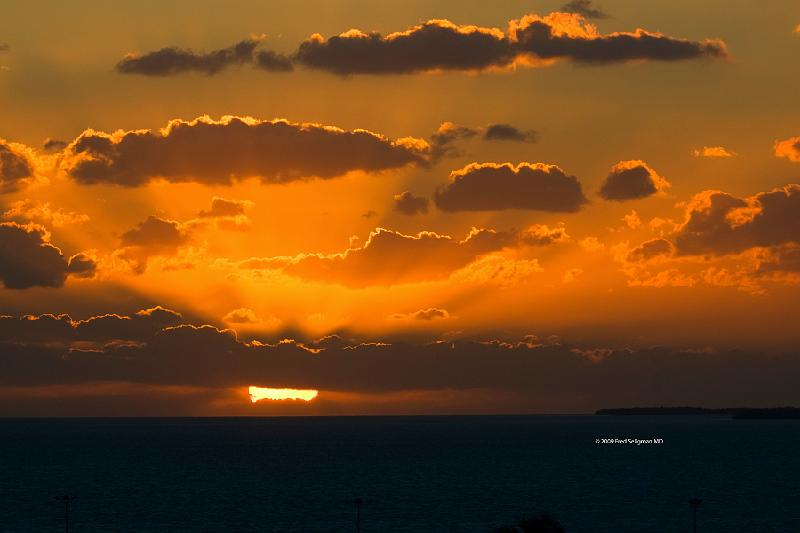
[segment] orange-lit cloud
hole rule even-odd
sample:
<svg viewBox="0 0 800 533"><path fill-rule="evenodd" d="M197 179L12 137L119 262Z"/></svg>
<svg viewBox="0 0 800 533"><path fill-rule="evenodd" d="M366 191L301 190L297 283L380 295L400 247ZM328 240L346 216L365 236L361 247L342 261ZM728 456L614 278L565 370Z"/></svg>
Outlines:
<svg viewBox="0 0 800 533"><path fill-rule="evenodd" d="M482 255L518 244L521 238L515 233L474 228L464 239L459 241L447 235L441 235L434 232L421 232L415 235L408 235L378 227L361 247L351 248L341 253L329 254L303 254L293 257L251 258L239 263L239 268L250 269L281 270L287 274L305 279L340 284L351 287L364 287L372 285L389 285L441 279L445 278L458 269L467 265Z"/></svg>
<svg viewBox="0 0 800 533"><path fill-rule="evenodd" d="M224 322L232 324L255 324L261 321L260 320L254 311L248 308L239 308L231 311L225 315L222 319Z"/></svg>
<svg viewBox="0 0 800 533"><path fill-rule="evenodd" d="M645 242L630 251L627 256L627 261L638 262L644 262L652 260L659 257L670 256L674 253L674 245L669 241L662 238L657 238Z"/></svg>
<svg viewBox="0 0 800 533"><path fill-rule="evenodd" d="M774 148L776 157L784 157L794 162L800 162L800 137L792 137L784 140L776 141Z"/></svg>
<svg viewBox="0 0 800 533"><path fill-rule="evenodd" d="M120 131L110 134L87 130L70 144L61 163L62 170L80 184L111 184L131 187L143 185L153 180L162 179L172 182L192 182L217 185L230 185L238 180L255 177L266 183L280 183L313 178L330 179L355 171L374 172L416 164L426 164L430 146L423 140L407 138L393 140L365 130L344 130L319 124L297 123L281 120L263 121L245 117L226 116L217 121L205 116L191 121L173 120L163 129L157 132L146 130Z"/></svg>
<svg viewBox="0 0 800 533"><path fill-rule="evenodd" d="M434 199L437 208L444 211L477 211L519 209L558 212L576 212L587 202L580 183L576 177L567 174L556 165L523 162L516 165L509 163L472 163L458 170L451 172L449 182L436 188Z"/></svg>
<svg viewBox="0 0 800 533"><path fill-rule="evenodd" d="M450 314L447 310L438 308L426 308L428 309L423 309L410 313L399 313L393 314L390 318L398 320L408 320L427 321L450 318Z"/></svg>
<svg viewBox="0 0 800 533"><path fill-rule="evenodd" d="M9 207L2 215L3 218L22 223L34 221L47 224L54 227L60 227L88 222L90 218L88 215L71 211L67 211L62 208L54 208L49 202L39 203L27 199L13 202Z"/></svg>
<svg viewBox="0 0 800 533"><path fill-rule="evenodd" d="M696 157L715 158L727 158L732 157L736 155L736 153L731 151L726 148L722 146L705 146L699 149L694 149L691 154Z"/></svg>

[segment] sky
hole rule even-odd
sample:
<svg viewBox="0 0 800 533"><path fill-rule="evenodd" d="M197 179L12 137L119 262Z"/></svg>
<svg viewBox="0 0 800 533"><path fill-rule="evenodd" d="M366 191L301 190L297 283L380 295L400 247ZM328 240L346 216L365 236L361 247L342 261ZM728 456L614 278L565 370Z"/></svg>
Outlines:
<svg viewBox="0 0 800 533"><path fill-rule="evenodd" d="M800 47L800 6L792 0L757 3L744 0L564 1L236 1L108 2L78 0L70 3L9 1L0 10L0 416L265 415L525 413L577 413L628 405L770 406L799 403L800 123L796 109L800 75L792 65Z"/></svg>

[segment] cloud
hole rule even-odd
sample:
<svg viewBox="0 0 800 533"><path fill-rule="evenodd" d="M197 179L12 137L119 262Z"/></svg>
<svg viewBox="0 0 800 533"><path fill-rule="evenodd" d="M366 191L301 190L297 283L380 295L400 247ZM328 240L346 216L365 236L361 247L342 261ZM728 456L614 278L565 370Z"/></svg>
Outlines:
<svg viewBox="0 0 800 533"><path fill-rule="evenodd" d="M0 43L0 52L3 52L10 51L10 45L6 43Z"/></svg>
<svg viewBox="0 0 800 533"><path fill-rule="evenodd" d="M617 163L611 170L600 189L599 195L606 200L623 201L644 198L659 193L665 192L671 186L669 182L660 176L642 160L628 160Z"/></svg>
<svg viewBox="0 0 800 533"><path fill-rule="evenodd" d="M90 219L88 215L65 210L61 208L53 208L49 202L40 203L36 203L28 199L12 202L9 207L2 215L3 218L19 222L27 222L32 221L41 222L56 227L60 227L88 222Z"/></svg>
<svg viewBox="0 0 800 533"><path fill-rule="evenodd" d="M737 153L730 151L724 147L720 146L705 146L700 149L694 149L691 154L696 157L715 158L727 158L735 156Z"/></svg>
<svg viewBox="0 0 800 533"><path fill-rule="evenodd" d="M271 51L266 51L262 50L257 52L254 57L255 65L257 68L271 72L289 72L293 70L293 66L292 59L282 54Z"/></svg>
<svg viewBox="0 0 800 533"><path fill-rule="evenodd" d="M424 214L428 212L429 199L413 195L409 190L394 196L394 210L406 215Z"/></svg>
<svg viewBox="0 0 800 533"><path fill-rule="evenodd" d="M558 244L568 242L570 238L562 224L552 228L546 225L539 224L535 224L520 232L520 241L526 245L535 246L545 246L553 244Z"/></svg>
<svg viewBox="0 0 800 533"><path fill-rule="evenodd" d="M312 281L335 283L355 288L379 285L385 286L443 279L483 255L517 245L521 240L516 232L499 232L487 229L474 229L462 240L456 240L449 236L426 231L413 235L408 235L378 227L371 233L363 246L350 248L343 252L331 254L305 254L289 257L252 258L238 263L239 268L251 270L280 270L289 275Z"/></svg>
<svg viewBox="0 0 800 533"><path fill-rule="evenodd" d="M294 61L307 67L341 75L364 74L404 74L445 70L474 71L508 68L513 65L538 66L548 61L561 59L592 63L618 62L636 60L654 60L669 61L702 58L727 58L727 49L721 40L707 39L700 41L673 38L662 34L638 29L633 32L619 32L603 35L580 14L556 12L544 17L532 14L509 22L508 31L472 25L459 25L447 20L431 20L405 30L384 36L376 32L367 33L354 29L328 38L315 34L300 44ZM588 13L594 13L585 2L572 2L577 7L583 6Z"/></svg>
<svg viewBox="0 0 800 533"><path fill-rule="evenodd" d="M473 163L451 173L449 182L436 188L433 201L440 210L449 212L462 211L480 211L514 209L522 209L555 212L576 212L587 200L583 194L580 182L573 176L568 175L558 166L539 163L522 162L515 166L510 163Z"/></svg>
<svg viewBox="0 0 800 533"><path fill-rule="evenodd" d="M483 138L485 140L507 141L528 142L535 142L537 139L537 133L532 130L523 131L511 125L499 123L488 125L484 131Z"/></svg>
<svg viewBox="0 0 800 533"><path fill-rule="evenodd" d="M149 258L153 256L167 256L174 255L178 249L189 242L189 235L185 226L179 222L165 219L152 215L121 235L121 248L116 251L115 255L126 261L136 273L142 273L146 269Z"/></svg>
<svg viewBox="0 0 800 533"><path fill-rule="evenodd" d="M590 19L603 19L608 18L608 15L600 9L594 5L593 0L572 0L561 7L561 12L571 13L575 13Z"/></svg>
<svg viewBox="0 0 800 533"><path fill-rule="evenodd" d="M231 311L222 318L223 322L234 324L255 324L260 322L260 320L252 309L246 308L239 308Z"/></svg>
<svg viewBox="0 0 800 533"><path fill-rule="evenodd" d="M800 24L799 24L794 28L793 33L797 35L800 35Z"/></svg>
<svg viewBox="0 0 800 533"><path fill-rule="evenodd" d="M0 223L0 279L6 289L25 289L33 287L61 287L70 273L83 278L94 274L94 261L83 254L79 254L67 260L60 249L50 243L48 234L44 228L33 224L21 225L15 222Z"/></svg>
<svg viewBox="0 0 800 533"><path fill-rule="evenodd" d="M10 143L0 138L0 193L9 193L14 192L24 187L34 176L34 166L29 154L23 146L15 143Z"/></svg>
<svg viewBox="0 0 800 533"><path fill-rule="evenodd" d="M217 196L213 196L210 209L198 211L198 216L202 218L236 217L244 214L248 208L252 207L253 203L247 200L230 200Z"/></svg>
<svg viewBox="0 0 800 533"><path fill-rule="evenodd" d="M439 127L430 137L431 153L431 158L435 160L445 156L456 157L462 155L462 152L452 145L457 141L470 138L478 134L479 130L470 127L457 125L451 122L444 122Z"/></svg>
<svg viewBox="0 0 800 533"><path fill-rule="evenodd" d="M233 332L203 325L166 326L139 343L111 343L88 350L71 343L23 342L22 333L29 328L67 331L74 327L68 317L52 315L35 319L0 318L0 331L10 334L0 349L0 384L3 388L108 383L226 388L250 386L283 387L320 390L321 400L329 390L382 394L394 391L475 391L482 402L500 392L517 394L514 404L524 401L523 409L541 410L543 401L549 410L574 410L584 412L610 405L731 405L745 395L755 405L795 405L799 398L794 376L800 372L800 359L795 353L767 354L756 351L683 350L675 348L613 349L603 346L575 346L562 342L542 342L531 336L518 340L453 341L425 344L370 342L352 343L339 338L312 348L291 340L273 344L239 342ZM111 319L116 324L135 321L131 316L127 320Z"/></svg>
<svg viewBox="0 0 800 533"><path fill-rule="evenodd" d="M97 268L97 264L95 259L84 253L80 253L70 256L67 267L67 273L78 278L91 278L95 276Z"/></svg>
<svg viewBox="0 0 800 533"><path fill-rule="evenodd" d="M586 23L580 14L553 13L547 16L527 15L516 21L510 21L509 35L520 53L527 53L539 59L567 59L584 63L605 63L641 60L673 61L703 58L726 58L729 54L723 41L716 39L707 39L700 41L673 38L659 33L638 29L633 32L616 32L604 35L599 33L594 25Z"/></svg>
<svg viewBox="0 0 800 533"><path fill-rule="evenodd" d="M657 258L670 256L674 254L675 248L671 242L662 238L657 238L644 242L630 251L627 256L627 261L632 262L646 262Z"/></svg>
<svg viewBox="0 0 800 533"><path fill-rule="evenodd" d="M411 138L392 139L361 129L348 131L318 124L289 122L285 120L262 121L247 117L226 116L218 121L203 116L191 121L173 120L163 129L157 132L146 130L120 131L110 134L87 130L70 144L61 163L61 169L80 184L109 184L132 187L143 185L155 179L162 179L172 182L192 182L213 185L229 185L239 180L257 176L263 183L282 183L311 178L331 179L354 171L373 172L399 168L412 164L427 164L430 147L425 141Z"/></svg>
<svg viewBox="0 0 800 533"><path fill-rule="evenodd" d="M720 191L709 190L697 194L686 205L686 219L677 231L674 240L679 255L720 255L738 253L754 247L763 247L800 242L800 185L791 184L745 198L739 198Z"/></svg>
<svg viewBox="0 0 800 533"><path fill-rule="evenodd" d="M482 70L492 67L507 66L513 62L515 53L504 33L500 29L474 26L459 26L447 20L431 20L401 32L392 33L384 37L376 31L368 34L354 29L327 39L316 33L299 45L295 61L307 67L328 71L339 75L360 74L399 74L441 70Z"/></svg>
<svg viewBox="0 0 800 533"><path fill-rule="evenodd" d="M231 66L249 64L253 64L259 68L270 71L289 71L293 69L290 59L274 52L260 51L256 54L256 49L262 41L263 37L244 39L228 47L205 53L174 47L169 47L143 54L129 53L115 66L118 73L165 77L190 72L202 73L209 76L214 75Z"/></svg>
<svg viewBox="0 0 800 533"><path fill-rule="evenodd" d="M48 138L43 144L43 149L47 152L59 152L68 146L67 142L61 140Z"/></svg>
<svg viewBox="0 0 800 533"><path fill-rule="evenodd" d="M428 321L451 318L447 310L436 308L428 308L413 312L413 313L404 314L400 313L392 315L390 318L399 320Z"/></svg>
<svg viewBox="0 0 800 533"><path fill-rule="evenodd" d="M793 162L800 162L800 137L793 137L780 141L776 141L774 148L776 157L785 157Z"/></svg>

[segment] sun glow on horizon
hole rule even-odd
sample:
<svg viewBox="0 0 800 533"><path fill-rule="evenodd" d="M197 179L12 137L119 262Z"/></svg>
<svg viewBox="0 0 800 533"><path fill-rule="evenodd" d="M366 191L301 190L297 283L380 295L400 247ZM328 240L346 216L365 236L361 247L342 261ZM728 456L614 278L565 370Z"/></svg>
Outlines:
<svg viewBox="0 0 800 533"><path fill-rule="evenodd" d="M301 400L309 402L318 396L318 391L311 389L272 388L268 388L249 386L249 393L251 402L255 403L262 400Z"/></svg>

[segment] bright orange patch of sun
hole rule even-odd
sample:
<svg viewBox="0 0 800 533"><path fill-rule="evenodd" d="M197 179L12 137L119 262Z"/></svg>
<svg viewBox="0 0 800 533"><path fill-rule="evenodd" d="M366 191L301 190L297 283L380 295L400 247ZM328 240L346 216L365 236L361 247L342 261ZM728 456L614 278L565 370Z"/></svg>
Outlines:
<svg viewBox="0 0 800 533"><path fill-rule="evenodd" d="M251 402L255 403L261 400L303 400L309 402L318 396L318 390L309 389L269 388L250 386L249 391Z"/></svg>

